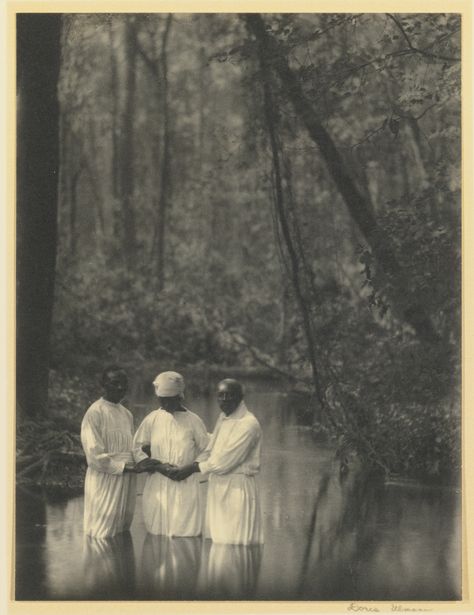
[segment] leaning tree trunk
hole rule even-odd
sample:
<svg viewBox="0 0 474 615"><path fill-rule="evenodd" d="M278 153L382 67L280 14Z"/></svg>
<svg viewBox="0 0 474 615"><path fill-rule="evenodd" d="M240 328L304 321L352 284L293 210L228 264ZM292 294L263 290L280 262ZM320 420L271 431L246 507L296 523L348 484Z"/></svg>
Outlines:
<svg viewBox="0 0 474 615"><path fill-rule="evenodd" d="M421 340L431 342L438 342L439 338L427 313L409 288L405 275L396 257L389 237L377 223L371 205L358 189L333 141L325 128L321 123L312 105L307 99L300 83L290 66L278 43L267 31L262 17L258 14L246 14L245 19L249 31L255 36L260 52L266 59L268 66L275 70L279 77L285 92L299 117L305 126L312 140L317 144L335 184L346 204L350 214L358 226L372 250L382 271L390 276L394 290L392 298L395 310L408 323L412 326Z"/></svg>
<svg viewBox="0 0 474 615"><path fill-rule="evenodd" d="M17 18L17 80L18 96L17 136L18 149L17 168L17 401L20 409L28 416L46 413L48 396L48 374L50 355L50 339L53 303L57 234L57 213L59 146L59 108L57 89L60 61L60 14L19 14Z"/></svg>

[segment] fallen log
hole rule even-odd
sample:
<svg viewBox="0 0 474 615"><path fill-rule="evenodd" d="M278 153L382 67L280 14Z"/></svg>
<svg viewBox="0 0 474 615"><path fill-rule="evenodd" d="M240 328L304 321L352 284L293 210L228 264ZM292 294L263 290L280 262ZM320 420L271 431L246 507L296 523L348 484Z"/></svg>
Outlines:
<svg viewBox="0 0 474 615"><path fill-rule="evenodd" d="M42 466L45 462L45 458L46 456L41 457L43 458L38 459L24 468L19 472L17 472L17 479L21 478L28 474L29 474L34 470Z"/></svg>

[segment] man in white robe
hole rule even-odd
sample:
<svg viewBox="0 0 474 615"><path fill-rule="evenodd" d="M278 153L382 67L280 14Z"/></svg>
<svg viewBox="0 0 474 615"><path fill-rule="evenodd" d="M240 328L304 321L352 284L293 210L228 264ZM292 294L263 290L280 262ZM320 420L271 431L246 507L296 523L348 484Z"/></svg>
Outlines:
<svg viewBox="0 0 474 615"><path fill-rule="evenodd" d="M210 536L214 542L222 544L263 544L263 532L259 494L256 477L260 469L261 443L262 434L260 424L256 418L247 408L243 399L243 391L240 383L232 379L225 379L218 384L218 402L222 412L218 419L213 433L207 447L194 463L171 472L170 476L175 480L183 480L195 472L201 472L209 475L209 483L206 518Z"/></svg>
<svg viewBox="0 0 474 615"><path fill-rule="evenodd" d="M129 529L133 516L135 506L136 488L135 466L132 455L133 430L133 415L120 402L125 395L128 386L127 377L123 369L113 366L104 371L102 381L104 392L103 396L91 405L86 412L81 425L81 439L88 465L85 481L84 512L84 533L95 538L111 537Z"/></svg>

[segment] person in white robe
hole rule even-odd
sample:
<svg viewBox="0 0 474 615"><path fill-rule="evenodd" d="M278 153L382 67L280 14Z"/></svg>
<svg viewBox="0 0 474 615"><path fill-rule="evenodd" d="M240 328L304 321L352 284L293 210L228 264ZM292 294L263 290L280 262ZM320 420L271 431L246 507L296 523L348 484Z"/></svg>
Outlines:
<svg viewBox="0 0 474 615"><path fill-rule="evenodd" d="M156 535L188 537L202 535L202 504L200 494L199 477L191 476L180 482L170 480L169 473L173 467L189 464L206 448L209 437L203 422L198 415L192 412L183 405L184 381L180 374L171 371L160 373L154 381L155 391L161 406L146 416L134 436L133 453L138 469L147 459L146 449L150 446L151 460L157 465L147 476L143 491L143 513L145 526L148 532Z"/></svg>
<svg viewBox="0 0 474 615"><path fill-rule="evenodd" d="M260 469L261 445L262 434L260 425L256 417L247 408L243 398L242 386L235 379L225 379L218 384L218 402L222 411L218 419L213 433L204 453L197 457L194 463L171 471L170 476L175 480L183 480L199 472L210 475L207 501L206 522L211 537L214 542L222 544L263 544L263 528L258 487L256 477Z"/></svg>
<svg viewBox="0 0 474 615"><path fill-rule="evenodd" d="M128 386L127 377L123 369L112 365L104 371L102 379L105 394L88 408L83 418L81 428L81 439L88 466L85 479L84 514L84 534L96 538L108 538L129 529L134 513L136 493L136 480L132 449L134 427L132 414L120 402L125 395Z"/></svg>

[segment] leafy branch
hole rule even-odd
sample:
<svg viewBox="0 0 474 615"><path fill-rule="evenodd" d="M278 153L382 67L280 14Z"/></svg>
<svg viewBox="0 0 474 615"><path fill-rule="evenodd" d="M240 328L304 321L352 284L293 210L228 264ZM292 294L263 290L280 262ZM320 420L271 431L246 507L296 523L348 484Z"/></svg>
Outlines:
<svg viewBox="0 0 474 615"><path fill-rule="evenodd" d="M399 131L399 120L403 119L411 121L417 121L424 117L427 112L437 105L437 103L433 103L421 112L417 117L410 114L406 115L402 112L397 112L397 114L389 118L386 117L380 125L368 131L368 133L359 141L350 146L351 150L356 148L368 141L377 134L385 130L388 126L393 134L396 136Z"/></svg>
<svg viewBox="0 0 474 615"><path fill-rule="evenodd" d="M443 61L456 62L461 60L461 58L444 56L439 54L434 54L425 50L432 47L436 43L440 42L440 39L430 44L427 48L423 49L416 47L412 44L411 40L408 35L400 21L393 15L389 13L385 14L395 23L398 29L401 33L407 44L410 51L416 53L418 53L426 57L442 60ZM450 35L451 35L455 32L451 32Z"/></svg>

